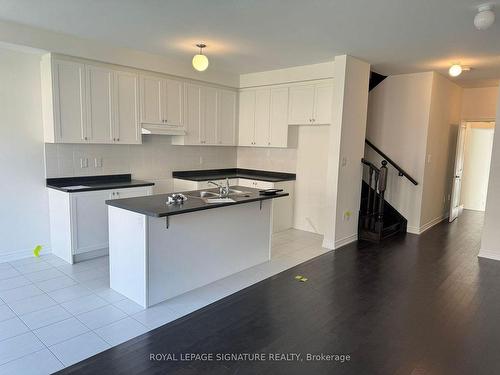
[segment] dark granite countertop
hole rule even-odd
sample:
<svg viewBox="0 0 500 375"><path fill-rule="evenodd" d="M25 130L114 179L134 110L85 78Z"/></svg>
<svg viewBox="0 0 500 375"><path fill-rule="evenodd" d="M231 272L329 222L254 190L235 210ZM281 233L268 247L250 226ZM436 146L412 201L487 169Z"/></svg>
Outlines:
<svg viewBox="0 0 500 375"><path fill-rule="evenodd" d="M196 191L182 193L189 197L183 204L167 204L167 199L170 194L163 194L121 199L107 200L105 204L153 217L163 217L176 215L203 210L221 207L260 201L288 196L289 194L285 192L281 192L274 195L261 195L258 189L237 186L233 186L232 189L243 191L249 193L246 195L233 195L229 196L236 202L214 203L205 203L202 199L188 196ZM202 191L210 191L217 192L217 189L205 189Z"/></svg>
<svg viewBox="0 0 500 375"><path fill-rule="evenodd" d="M185 171L176 171L172 172L173 179L174 178L193 181L207 181L228 178L232 179L237 178L242 178L255 180L272 182L291 181L296 180L296 175L291 173L277 172L257 170L237 168L229 168L227 169L197 170Z"/></svg>
<svg viewBox="0 0 500 375"><path fill-rule="evenodd" d="M113 189L149 186L153 186L155 183L141 180L134 180L131 178L131 174L120 174L118 175L111 175L89 176L76 177L54 178L48 178L45 182L47 187L69 193L74 192L78 192Z"/></svg>

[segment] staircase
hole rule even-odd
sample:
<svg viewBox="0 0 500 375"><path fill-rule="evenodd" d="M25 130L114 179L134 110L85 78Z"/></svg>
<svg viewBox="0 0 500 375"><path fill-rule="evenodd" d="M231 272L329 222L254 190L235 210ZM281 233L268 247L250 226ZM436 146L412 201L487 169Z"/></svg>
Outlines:
<svg viewBox="0 0 500 375"><path fill-rule="evenodd" d="M368 169L368 182L362 181L362 188L358 227L358 239L378 243L385 239L402 233L406 233L407 227L407 219L403 216L385 200L385 194L387 183L387 179L388 165L395 168L398 172L398 176L406 178L415 185L419 183L414 179L405 171L384 153L369 141L365 140L366 144L379 154L383 158L380 167L363 158L361 161L364 167Z"/></svg>

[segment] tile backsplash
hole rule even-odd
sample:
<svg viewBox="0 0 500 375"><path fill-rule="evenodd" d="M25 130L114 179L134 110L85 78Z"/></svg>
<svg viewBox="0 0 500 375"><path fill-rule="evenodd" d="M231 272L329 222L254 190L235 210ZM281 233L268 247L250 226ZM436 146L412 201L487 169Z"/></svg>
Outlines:
<svg viewBox="0 0 500 375"><path fill-rule="evenodd" d="M265 170L281 172L294 173L296 172L297 157L297 149L293 148L263 148L241 147L237 147L237 167L241 168Z"/></svg>
<svg viewBox="0 0 500 375"><path fill-rule="evenodd" d="M179 170L223 168L229 168L237 166L237 154L236 147L184 146L171 145L171 137L159 135L144 135L142 145L114 145L56 144L45 144L46 175L48 178L127 173L131 173L133 178L149 180L156 183L155 193L167 192L172 191L172 171Z"/></svg>

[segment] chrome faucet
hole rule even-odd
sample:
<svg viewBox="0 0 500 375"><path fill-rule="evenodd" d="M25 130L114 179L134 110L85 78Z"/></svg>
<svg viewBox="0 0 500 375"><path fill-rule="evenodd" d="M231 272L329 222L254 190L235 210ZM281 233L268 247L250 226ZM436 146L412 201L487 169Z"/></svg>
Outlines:
<svg viewBox="0 0 500 375"><path fill-rule="evenodd" d="M219 196L222 197L227 197L229 194L230 188L229 184L229 180L230 179L226 178L226 182L225 186L216 182L212 181L209 181L208 184L211 184L217 186L219 189Z"/></svg>

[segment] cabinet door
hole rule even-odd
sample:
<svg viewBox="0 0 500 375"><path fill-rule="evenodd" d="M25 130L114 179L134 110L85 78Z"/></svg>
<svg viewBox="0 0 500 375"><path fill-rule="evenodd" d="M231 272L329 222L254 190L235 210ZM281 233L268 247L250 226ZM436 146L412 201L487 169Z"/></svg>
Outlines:
<svg viewBox="0 0 500 375"><path fill-rule="evenodd" d="M184 85L181 81L171 80L170 79L165 81L165 91L166 93L165 98L166 98L164 119L166 124L173 126L183 126L183 87Z"/></svg>
<svg viewBox="0 0 500 375"><path fill-rule="evenodd" d="M333 84L319 84L315 86L315 104L314 113L313 120L314 118L313 124L330 124L331 122L332 111L333 89Z"/></svg>
<svg viewBox="0 0 500 375"><path fill-rule="evenodd" d="M270 89L262 89L260 90L256 90L255 94L256 96L255 103L255 140L254 145L261 146L269 146L270 115Z"/></svg>
<svg viewBox="0 0 500 375"><path fill-rule="evenodd" d="M189 84L185 84L185 94L186 116L186 129L185 144L200 144L201 142L201 87L197 85Z"/></svg>
<svg viewBox="0 0 500 375"><path fill-rule="evenodd" d="M238 146L253 146L255 138L255 100L256 98L254 89L248 91L244 91L240 93L239 107L239 137Z"/></svg>
<svg viewBox="0 0 500 375"><path fill-rule="evenodd" d="M164 80L160 78L156 77L141 76L141 122L151 124L164 124L164 120L162 111L164 98L163 97L163 90Z"/></svg>
<svg viewBox="0 0 500 375"><path fill-rule="evenodd" d="M217 144L222 145L234 145L235 143L236 110L236 92L227 90L218 90L218 99L219 111L217 131Z"/></svg>
<svg viewBox="0 0 500 375"><path fill-rule="evenodd" d="M111 198L111 190L105 190L103 191L96 191L77 193L71 193L71 226L73 254L77 254L100 249L108 247L108 220L106 200Z"/></svg>
<svg viewBox="0 0 500 375"><path fill-rule="evenodd" d="M113 126L114 122L112 97L113 99L113 71L111 70L94 66L87 66L86 72L87 78L87 129L88 139L94 143L113 143Z"/></svg>
<svg viewBox="0 0 500 375"><path fill-rule="evenodd" d="M270 132L268 145L272 147L287 147L288 133L288 103L289 97L288 88L278 88L276 89L271 89L270 108Z"/></svg>
<svg viewBox="0 0 500 375"><path fill-rule="evenodd" d="M315 89L314 85L304 85L300 86L296 86L290 87L289 96L290 94L289 103L289 111L288 124L311 124L313 118L314 96Z"/></svg>
<svg viewBox="0 0 500 375"><path fill-rule="evenodd" d="M113 198L115 199L119 199L137 197L151 195L152 187L148 186L144 187L126 188L121 189L117 189L113 191L115 194Z"/></svg>
<svg viewBox="0 0 500 375"><path fill-rule="evenodd" d="M201 139L203 144L214 145L217 143L216 136L217 125L218 115L217 108L218 110L217 99L217 89L209 87L202 87L202 105L203 103L202 112L202 126L201 131L202 135Z"/></svg>
<svg viewBox="0 0 500 375"><path fill-rule="evenodd" d="M83 143L87 141L88 137L86 127L85 88L85 68L83 64L66 61L54 61L53 66L54 80L53 84L54 98L54 113L56 125L56 140L61 143Z"/></svg>
<svg viewBox="0 0 500 375"><path fill-rule="evenodd" d="M115 76L115 120L114 133L113 137L116 142L128 144L136 144L141 143L141 134L139 120L139 106L138 83L138 76L132 73L116 71Z"/></svg>

